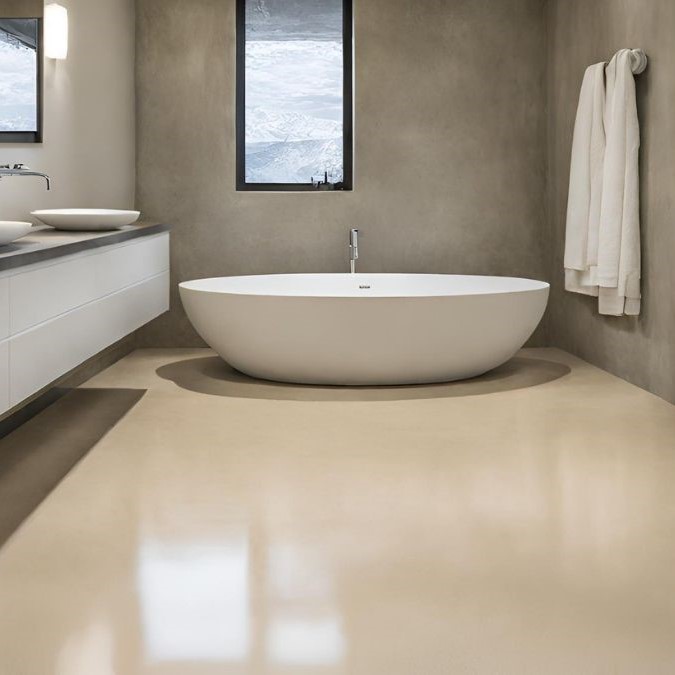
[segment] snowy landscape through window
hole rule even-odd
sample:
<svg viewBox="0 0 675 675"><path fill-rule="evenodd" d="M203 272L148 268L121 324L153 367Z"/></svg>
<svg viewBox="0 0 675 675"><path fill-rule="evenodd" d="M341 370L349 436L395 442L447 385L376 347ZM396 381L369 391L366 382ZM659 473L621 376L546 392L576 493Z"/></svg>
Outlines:
<svg viewBox="0 0 675 675"><path fill-rule="evenodd" d="M6 138L11 134L27 133L36 135L39 130L38 71L38 47L39 21L35 19L0 19L0 134L6 136L1 140L24 140L20 139Z"/></svg>
<svg viewBox="0 0 675 675"><path fill-rule="evenodd" d="M349 189L351 180L351 152L345 148L351 143L351 72L345 77L351 62L350 8L344 0L240 0L239 10L238 145L238 180L240 189L278 189L282 186L292 189Z"/></svg>

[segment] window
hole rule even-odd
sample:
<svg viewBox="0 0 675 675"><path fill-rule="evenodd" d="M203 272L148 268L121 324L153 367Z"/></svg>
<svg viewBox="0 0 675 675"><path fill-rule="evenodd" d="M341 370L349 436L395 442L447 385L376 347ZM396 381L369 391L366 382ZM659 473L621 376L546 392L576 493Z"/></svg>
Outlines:
<svg viewBox="0 0 675 675"><path fill-rule="evenodd" d="M33 143L41 141L41 18L0 18L0 143Z"/></svg>
<svg viewBox="0 0 675 675"><path fill-rule="evenodd" d="M351 0L238 0L237 33L237 189L265 191L343 190L352 188L352 17Z"/></svg>

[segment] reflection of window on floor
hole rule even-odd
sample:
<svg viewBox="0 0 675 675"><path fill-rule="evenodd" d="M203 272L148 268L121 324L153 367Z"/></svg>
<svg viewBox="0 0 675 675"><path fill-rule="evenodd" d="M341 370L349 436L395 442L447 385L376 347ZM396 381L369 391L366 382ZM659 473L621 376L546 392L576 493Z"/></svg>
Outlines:
<svg viewBox="0 0 675 675"><path fill-rule="evenodd" d="M270 663L282 666L314 667L313 672L330 672L343 662L346 648L341 619L335 604L333 579L320 559L315 560L311 550L285 543L269 544L267 558L267 576L269 625L266 635L266 654Z"/></svg>
<svg viewBox="0 0 675 675"><path fill-rule="evenodd" d="M237 119L238 143L237 172L239 189L300 190L351 189L352 96L351 59L351 0L239 0L238 51L238 102Z"/></svg>
<svg viewBox="0 0 675 675"><path fill-rule="evenodd" d="M342 660L344 648L341 626L334 615L318 616L310 612L306 615L289 613L272 616L268 638L267 651L269 660L273 663L281 665L314 666L338 665Z"/></svg>
<svg viewBox="0 0 675 675"><path fill-rule="evenodd" d="M139 562L139 589L146 656L150 662L239 662L248 659L250 647L249 616L248 541L243 537L213 544L175 544L149 541L142 549Z"/></svg>
<svg viewBox="0 0 675 675"><path fill-rule="evenodd" d="M180 669L181 664L219 665L218 673L243 673L242 666L264 662L269 666L269 674L296 672L288 668L312 669L303 672L325 675L342 672L347 649L342 618L335 600L334 581L325 560L310 548L288 542L267 544L263 529L252 538L243 531L218 534L210 541L146 538L138 551L138 591L145 660L150 664L174 664ZM84 636L102 647L107 638L104 632Z"/></svg>

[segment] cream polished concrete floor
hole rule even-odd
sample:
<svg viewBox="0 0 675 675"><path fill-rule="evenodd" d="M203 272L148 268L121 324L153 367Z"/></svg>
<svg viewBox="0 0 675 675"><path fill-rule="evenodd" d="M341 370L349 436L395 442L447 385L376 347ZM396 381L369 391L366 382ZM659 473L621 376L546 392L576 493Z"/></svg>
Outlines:
<svg viewBox="0 0 675 675"><path fill-rule="evenodd" d="M86 388L145 390L143 398L95 446L0 549L0 674L5 675L331 675L526 674L673 674L675 668L675 407L564 353L553 350L526 350L514 364L483 380L428 388L339 390L264 384L230 372L205 350L137 351L87 383Z"/></svg>

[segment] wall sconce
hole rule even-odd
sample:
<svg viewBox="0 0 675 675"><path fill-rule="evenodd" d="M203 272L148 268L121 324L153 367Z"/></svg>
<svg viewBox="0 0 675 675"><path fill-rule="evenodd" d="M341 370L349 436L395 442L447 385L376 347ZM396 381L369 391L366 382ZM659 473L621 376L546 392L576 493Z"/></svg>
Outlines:
<svg viewBox="0 0 675 675"><path fill-rule="evenodd" d="M53 59L66 59L68 52L68 12L66 8L56 3L45 5L44 14L44 27L45 57Z"/></svg>

